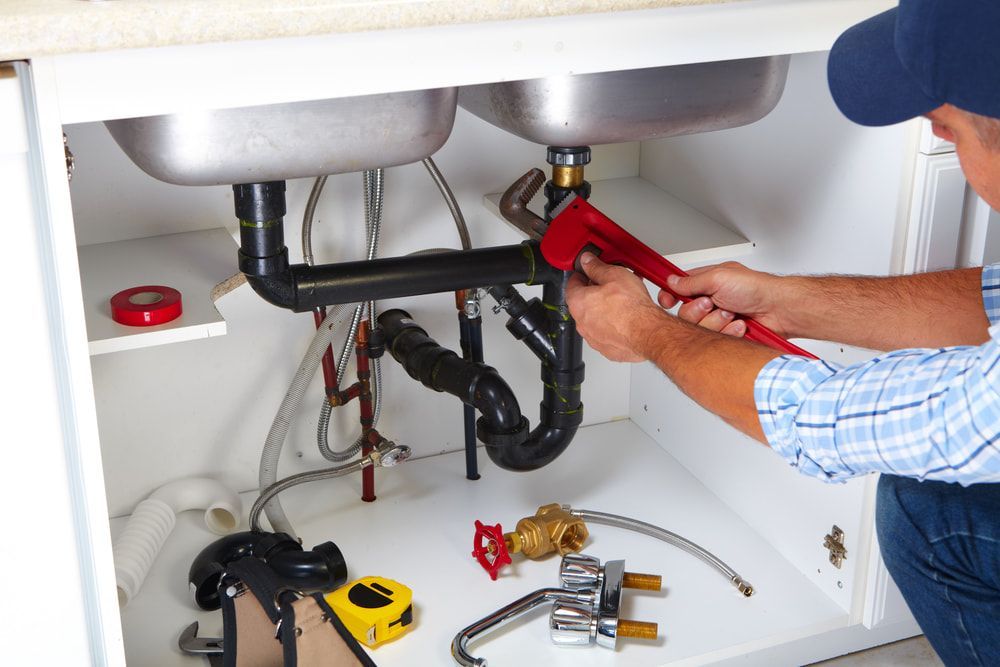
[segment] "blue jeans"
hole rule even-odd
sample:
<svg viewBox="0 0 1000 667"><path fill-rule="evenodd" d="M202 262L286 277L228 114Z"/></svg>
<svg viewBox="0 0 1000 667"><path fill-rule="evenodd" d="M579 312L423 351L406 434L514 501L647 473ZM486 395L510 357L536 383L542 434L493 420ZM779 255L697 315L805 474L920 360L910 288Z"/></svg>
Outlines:
<svg viewBox="0 0 1000 667"><path fill-rule="evenodd" d="M877 533L884 561L921 628L945 664L964 667L1000 665L1000 484L981 484L965 487L955 484L882 475L878 484L877 507Z"/></svg>

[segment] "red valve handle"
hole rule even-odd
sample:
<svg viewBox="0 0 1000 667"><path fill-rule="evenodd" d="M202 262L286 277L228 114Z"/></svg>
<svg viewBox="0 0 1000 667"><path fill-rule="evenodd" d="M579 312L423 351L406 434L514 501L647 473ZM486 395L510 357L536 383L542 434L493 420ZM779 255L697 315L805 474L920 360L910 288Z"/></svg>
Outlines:
<svg viewBox="0 0 1000 667"><path fill-rule="evenodd" d="M499 570L512 562L504 538L503 532L499 523L494 526L486 525L476 519L475 526L474 544L472 554L483 568L488 572L492 580L496 581Z"/></svg>

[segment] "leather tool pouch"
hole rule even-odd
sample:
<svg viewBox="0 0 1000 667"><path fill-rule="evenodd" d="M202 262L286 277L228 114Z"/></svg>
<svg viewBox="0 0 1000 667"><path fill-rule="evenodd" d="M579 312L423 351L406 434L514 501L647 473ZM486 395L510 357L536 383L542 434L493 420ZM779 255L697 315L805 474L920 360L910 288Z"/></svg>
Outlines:
<svg viewBox="0 0 1000 667"><path fill-rule="evenodd" d="M223 639L223 661L225 667L376 667L373 662L319 593L301 596L281 584L274 573L263 561L250 557L231 563L220 582L220 599L222 606L224 630Z"/></svg>

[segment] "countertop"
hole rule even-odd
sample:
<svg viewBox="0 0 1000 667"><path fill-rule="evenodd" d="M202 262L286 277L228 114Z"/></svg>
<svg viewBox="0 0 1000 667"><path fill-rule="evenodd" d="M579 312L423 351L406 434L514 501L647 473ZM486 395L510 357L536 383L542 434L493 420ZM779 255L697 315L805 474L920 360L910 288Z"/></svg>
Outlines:
<svg viewBox="0 0 1000 667"><path fill-rule="evenodd" d="M484 0L99 0L0 0L0 60L28 58L48 55L176 45L318 35L548 17L578 14L635 10L688 5L717 4L734 0Z"/></svg>

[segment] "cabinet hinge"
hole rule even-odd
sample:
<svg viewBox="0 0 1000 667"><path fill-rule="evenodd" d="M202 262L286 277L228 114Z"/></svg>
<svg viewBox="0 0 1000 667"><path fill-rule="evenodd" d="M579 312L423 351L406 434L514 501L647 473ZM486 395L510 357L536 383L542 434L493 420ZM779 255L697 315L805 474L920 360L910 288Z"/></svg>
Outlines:
<svg viewBox="0 0 1000 667"><path fill-rule="evenodd" d="M831 532L824 537L823 546L829 550L829 562L840 570L844 561L847 557L847 551L844 545L844 533L838 526L833 525Z"/></svg>
<svg viewBox="0 0 1000 667"><path fill-rule="evenodd" d="M68 138L64 131L63 136L63 141L66 165L67 179L71 183L74 170L75 170L75 156L71 151L68 142Z"/></svg>

